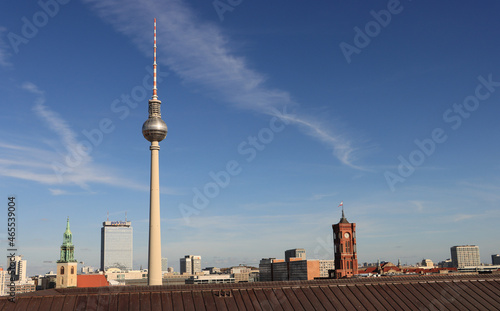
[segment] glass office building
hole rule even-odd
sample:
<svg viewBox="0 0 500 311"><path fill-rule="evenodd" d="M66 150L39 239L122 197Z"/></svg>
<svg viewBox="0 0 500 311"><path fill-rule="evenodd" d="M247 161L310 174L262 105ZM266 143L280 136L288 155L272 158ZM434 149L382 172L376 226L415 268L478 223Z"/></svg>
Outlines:
<svg viewBox="0 0 500 311"><path fill-rule="evenodd" d="M101 230L101 270L105 271L110 268L118 268L121 270L132 270L133 260L133 229L130 221L104 221Z"/></svg>

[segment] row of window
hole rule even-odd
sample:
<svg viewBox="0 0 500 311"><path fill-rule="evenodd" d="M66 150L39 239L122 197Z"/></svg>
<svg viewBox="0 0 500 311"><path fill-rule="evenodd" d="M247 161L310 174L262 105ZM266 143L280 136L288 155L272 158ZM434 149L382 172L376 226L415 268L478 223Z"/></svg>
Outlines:
<svg viewBox="0 0 500 311"><path fill-rule="evenodd" d="M346 253L356 253L357 251L356 244L352 244L351 241L347 241L344 243L341 243L336 245L336 252L339 253L344 253L344 248ZM344 246L345 243L345 247Z"/></svg>

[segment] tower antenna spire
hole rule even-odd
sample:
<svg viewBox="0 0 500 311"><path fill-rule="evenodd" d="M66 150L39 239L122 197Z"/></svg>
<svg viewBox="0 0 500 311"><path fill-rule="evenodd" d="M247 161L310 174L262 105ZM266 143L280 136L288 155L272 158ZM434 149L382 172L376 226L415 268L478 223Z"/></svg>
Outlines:
<svg viewBox="0 0 500 311"><path fill-rule="evenodd" d="M153 72L153 94L152 98L155 99L157 99L158 98L157 93L157 71L156 52L157 47L156 44L156 18L154 18L154 53Z"/></svg>

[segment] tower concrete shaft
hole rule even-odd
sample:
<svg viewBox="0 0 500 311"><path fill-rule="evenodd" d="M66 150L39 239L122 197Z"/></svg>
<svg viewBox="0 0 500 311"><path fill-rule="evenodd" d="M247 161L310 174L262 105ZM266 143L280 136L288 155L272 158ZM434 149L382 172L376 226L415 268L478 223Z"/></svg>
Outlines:
<svg viewBox="0 0 500 311"><path fill-rule="evenodd" d="M159 145L157 141L153 141L150 146L151 154L151 167L150 190L150 197L149 240L148 269L148 285L162 285L161 254L161 239L160 216L160 202L159 179Z"/></svg>

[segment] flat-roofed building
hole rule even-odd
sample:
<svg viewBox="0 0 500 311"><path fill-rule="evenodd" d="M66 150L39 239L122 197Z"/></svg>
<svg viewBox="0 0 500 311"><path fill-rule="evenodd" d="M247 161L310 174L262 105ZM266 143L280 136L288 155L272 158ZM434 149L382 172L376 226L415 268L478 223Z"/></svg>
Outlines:
<svg viewBox="0 0 500 311"><path fill-rule="evenodd" d="M302 248L297 248L295 249L286 250L285 253L285 261L290 261L290 258L299 258L305 260L306 258L306 250Z"/></svg>
<svg viewBox="0 0 500 311"><path fill-rule="evenodd" d="M218 274L214 275L200 275L192 276L189 278L185 280L185 284L212 284L231 283L235 283L235 279L230 275L226 274Z"/></svg>
<svg viewBox="0 0 500 311"><path fill-rule="evenodd" d="M100 267L101 271L105 271L110 268L117 268L124 271L132 270L133 266L133 229L130 221L104 221L101 230L101 260Z"/></svg>
<svg viewBox="0 0 500 311"><path fill-rule="evenodd" d="M319 260L303 260L298 258L295 260L291 260L289 263L289 279L287 279L291 281L308 280L312 280L316 278L320 277L320 267Z"/></svg>
<svg viewBox="0 0 500 311"><path fill-rule="evenodd" d="M288 262L287 262L282 259L274 259L272 263L272 281L284 281L288 280Z"/></svg>
<svg viewBox="0 0 500 311"><path fill-rule="evenodd" d="M201 268L201 256L187 255L183 258L180 258L180 274L185 274L183 273L195 275L197 273L201 273L202 269Z"/></svg>
<svg viewBox="0 0 500 311"><path fill-rule="evenodd" d="M461 246L455 246L451 247L451 256L453 267L460 268L478 266L480 265L480 260L479 247L475 245L463 245Z"/></svg>
<svg viewBox="0 0 500 311"><path fill-rule="evenodd" d="M492 255L492 265L500 265L500 254L495 254L497 255Z"/></svg>
<svg viewBox="0 0 500 311"><path fill-rule="evenodd" d="M335 270L335 260L319 260L319 269L320 277L328 277L330 276L329 273L330 270Z"/></svg>
<svg viewBox="0 0 500 311"><path fill-rule="evenodd" d="M259 267L259 280L263 282L270 281L272 281L272 262L277 258L264 258L260 260Z"/></svg>
<svg viewBox="0 0 500 311"><path fill-rule="evenodd" d="M161 261L162 273L164 273L168 272L168 259L166 258L161 258Z"/></svg>

